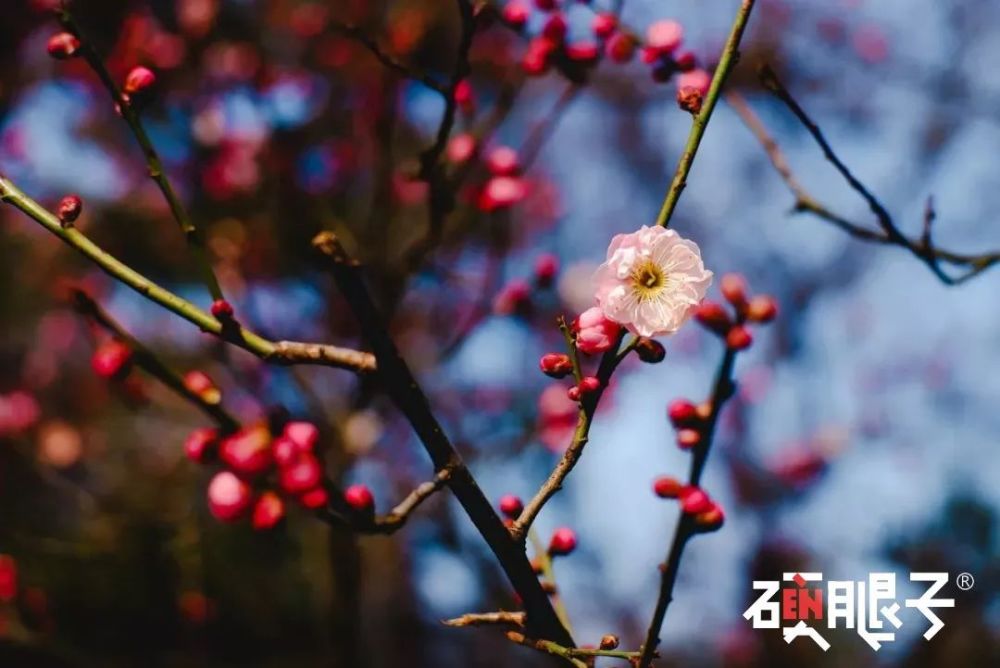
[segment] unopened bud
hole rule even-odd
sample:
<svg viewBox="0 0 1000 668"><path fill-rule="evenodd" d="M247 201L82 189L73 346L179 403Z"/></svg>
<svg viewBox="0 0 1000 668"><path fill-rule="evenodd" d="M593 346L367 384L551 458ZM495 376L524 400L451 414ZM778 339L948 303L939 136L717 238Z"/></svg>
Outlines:
<svg viewBox="0 0 1000 668"><path fill-rule="evenodd" d="M66 59L71 58L78 54L81 44L78 38L68 32L61 32L52 36L47 43L47 51L51 57L58 59Z"/></svg>
<svg viewBox="0 0 1000 668"><path fill-rule="evenodd" d="M772 297L768 295L759 295L752 298L748 305L746 315L748 320L759 323L767 323L772 321L777 316L778 310L777 301Z"/></svg>
<svg viewBox="0 0 1000 668"><path fill-rule="evenodd" d="M81 213L83 204L81 198L75 194L71 194L62 198L57 208L56 212L60 222L64 228L70 226L77 220Z"/></svg>
<svg viewBox="0 0 1000 668"><path fill-rule="evenodd" d="M600 650L612 650L616 649L619 645L619 639L616 635L612 634L606 634L601 638L600 645Z"/></svg>
<svg viewBox="0 0 1000 668"><path fill-rule="evenodd" d="M539 366L543 373L553 378L562 378L570 375L573 371L573 365L571 360L568 355L556 353L550 353L543 355L540 359Z"/></svg>
<svg viewBox="0 0 1000 668"><path fill-rule="evenodd" d="M653 364L661 362L664 360L666 353L664 346L657 341L646 337L640 337L636 344L635 349L637 355L643 362Z"/></svg>
<svg viewBox="0 0 1000 668"><path fill-rule="evenodd" d="M731 319L728 313L719 303L709 300L705 300L695 309L694 316L699 323L711 331L720 335L724 335L728 332L732 325Z"/></svg>
<svg viewBox="0 0 1000 668"><path fill-rule="evenodd" d="M678 498L683 487L682 483L673 477L667 476L662 476L655 479L653 485L654 492L658 497L668 499Z"/></svg>
<svg viewBox="0 0 1000 668"><path fill-rule="evenodd" d="M156 78L154 73L146 67L138 66L129 71L125 79L123 86L123 93L130 96L141 92L152 86L155 82Z"/></svg>
<svg viewBox="0 0 1000 668"><path fill-rule="evenodd" d="M741 325L737 325L730 330L726 337L726 344L729 349L734 350L744 350L750 347L753 341L752 336L748 329Z"/></svg>

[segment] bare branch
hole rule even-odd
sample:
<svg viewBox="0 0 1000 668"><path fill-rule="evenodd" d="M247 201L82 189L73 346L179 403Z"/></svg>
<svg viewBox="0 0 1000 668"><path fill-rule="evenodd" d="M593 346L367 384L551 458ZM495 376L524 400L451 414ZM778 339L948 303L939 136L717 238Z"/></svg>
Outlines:
<svg viewBox="0 0 1000 668"><path fill-rule="evenodd" d="M454 627L482 626L487 625L510 625L518 627L523 627L525 622L525 613L519 612L497 611L498 612L478 613L468 613L455 618L441 621L444 625Z"/></svg>

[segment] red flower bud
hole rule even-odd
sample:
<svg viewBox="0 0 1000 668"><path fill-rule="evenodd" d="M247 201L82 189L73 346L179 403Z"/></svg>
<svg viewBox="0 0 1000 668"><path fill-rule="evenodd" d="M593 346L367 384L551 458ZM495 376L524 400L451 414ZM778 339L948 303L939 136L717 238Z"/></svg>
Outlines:
<svg viewBox="0 0 1000 668"><path fill-rule="evenodd" d="M600 641L600 649L607 651L616 649L620 643L618 636L611 634L605 634Z"/></svg>
<svg viewBox="0 0 1000 668"><path fill-rule="evenodd" d="M81 45L78 38L68 32L61 32L52 36L47 43L47 51L50 56L57 59L67 59L76 56Z"/></svg>
<svg viewBox="0 0 1000 668"><path fill-rule="evenodd" d="M232 320L234 313L232 305L225 299L214 300L211 306L210 313L216 318L221 321Z"/></svg>
<svg viewBox="0 0 1000 668"><path fill-rule="evenodd" d="M57 216L64 227L68 227L77 220L81 213L83 204L81 198L73 193L62 198L58 205L56 210Z"/></svg>
<svg viewBox="0 0 1000 668"><path fill-rule="evenodd" d="M91 361L92 367L99 377L106 378L121 378L126 374L133 355L131 348L121 341L114 339L101 344L94 352Z"/></svg>
<svg viewBox="0 0 1000 668"><path fill-rule="evenodd" d="M699 488L688 486L681 490L680 496L682 512L689 515L696 515L710 510L714 505L706 493Z"/></svg>
<svg viewBox="0 0 1000 668"><path fill-rule="evenodd" d="M471 113L475 107L475 101L474 92L470 82L466 79L462 79L455 88L454 93L454 101L463 112L467 113Z"/></svg>
<svg viewBox="0 0 1000 668"><path fill-rule="evenodd" d="M226 465L239 474L246 476L255 476L263 473L269 469L273 461L273 457L271 449L271 436L269 431L263 424L241 430L223 439L219 449L220 458Z"/></svg>
<svg viewBox="0 0 1000 668"><path fill-rule="evenodd" d="M655 479L653 485L654 492L658 497L668 499L678 498L683 487L682 483L674 478L669 476L662 476Z"/></svg>
<svg viewBox="0 0 1000 668"><path fill-rule="evenodd" d="M281 436L273 441L272 446L273 458L278 467L283 468L292 464L296 459L300 451L298 446L291 439L286 436Z"/></svg>
<svg viewBox="0 0 1000 668"><path fill-rule="evenodd" d="M290 464L280 470L279 481L281 488L289 494L298 495L311 490L319 485L322 479L322 471L318 460L310 453L299 453L296 459Z"/></svg>
<svg viewBox="0 0 1000 668"><path fill-rule="evenodd" d="M580 388L578 385L568 388L567 395L569 399L575 402L579 402L582 396Z"/></svg>
<svg viewBox="0 0 1000 668"><path fill-rule="evenodd" d="M374 499L372 493L366 485L360 484L356 484L350 486L344 490L344 501L351 507L360 512L372 512L374 509Z"/></svg>
<svg viewBox="0 0 1000 668"><path fill-rule="evenodd" d="M486 158L486 166L490 173L497 176L510 176L516 174L520 171L520 164L517 152L512 148L505 146L499 146L490 151Z"/></svg>
<svg viewBox="0 0 1000 668"><path fill-rule="evenodd" d="M674 63L677 70L683 72L687 72L696 68L697 64L697 60L695 54L691 51L685 51L675 56Z"/></svg>
<svg viewBox="0 0 1000 668"><path fill-rule="evenodd" d="M537 258L534 269L535 280L538 285L544 287L551 285L559 269L559 261L556 255L549 253L545 253Z"/></svg>
<svg viewBox="0 0 1000 668"><path fill-rule="evenodd" d="M682 449L688 450L697 446L701 441L702 437L699 430L688 428L678 430L676 437L678 446Z"/></svg>
<svg viewBox="0 0 1000 668"><path fill-rule="evenodd" d="M657 341L646 337L640 337L636 345L635 350L636 354L643 362L653 364L661 362L665 359L666 352L664 346Z"/></svg>
<svg viewBox="0 0 1000 668"><path fill-rule="evenodd" d="M570 375L573 371L573 365L568 355L556 353L547 353L540 358L539 365L543 373L554 378L562 378Z"/></svg>
<svg viewBox="0 0 1000 668"><path fill-rule="evenodd" d="M567 24L565 19L561 13L553 13L545 23L542 29L542 35L546 38L556 43L561 43L565 38L567 30Z"/></svg>
<svg viewBox="0 0 1000 668"><path fill-rule="evenodd" d="M314 510L318 510L327 506L329 499L329 495L326 489L322 487L317 487L300 495L299 500L303 507Z"/></svg>
<svg viewBox="0 0 1000 668"><path fill-rule="evenodd" d="M720 290L725 299L736 308L739 312L743 312L747 306L747 284L745 279L742 275L734 273L729 273L722 276L720 283Z"/></svg>
<svg viewBox="0 0 1000 668"><path fill-rule="evenodd" d="M254 506L251 519L252 526L256 530L267 530L276 526L285 517L285 505L281 498L273 491L265 491L258 499Z"/></svg>
<svg viewBox="0 0 1000 668"><path fill-rule="evenodd" d="M283 430L283 434L295 444L301 452L312 452L318 440L319 436L319 429L313 424L306 421L293 421L286 424Z"/></svg>
<svg viewBox="0 0 1000 668"><path fill-rule="evenodd" d="M736 325L728 333L726 337L726 346L732 350L744 350L751 346L753 340L750 331L745 327L741 325Z"/></svg>
<svg viewBox="0 0 1000 668"><path fill-rule="evenodd" d="M515 28L521 28L526 24L530 16L530 8L519 0L512 0L505 5L502 11L503 19L511 26Z"/></svg>
<svg viewBox="0 0 1000 668"><path fill-rule="evenodd" d="M759 295L752 298L748 305L746 315L748 320L759 323L767 323L773 321L777 315L778 311L777 301L772 297L768 295Z"/></svg>
<svg viewBox="0 0 1000 668"><path fill-rule="evenodd" d="M221 392L208 375L199 370L192 370L185 374L183 381L185 388L209 404L218 404L221 400L222 396Z"/></svg>
<svg viewBox="0 0 1000 668"><path fill-rule="evenodd" d="M521 499L514 495L504 495L499 502L499 507L502 513L508 518L515 519L520 515L523 510L523 503Z"/></svg>
<svg viewBox="0 0 1000 668"><path fill-rule="evenodd" d="M596 42L579 42L567 45L565 51L568 58L572 61L590 65L597 62L600 56L601 51L600 47Z"/></svg>
<svg viewBox="0 0 1000 668"><path fill-rule="evenodd" d="M598 390L601 386L601 381L596 377L592 376L588 376L581 379L578 385L580 392L584 395L592 393Z"/></svg>
<svg viewBox="0 0 1000 668"><path fill-rule="evenodd" d="M708 510L695 515L695 521L701 531L708 532L717 530L723 525L725 517L722 508L717 504L713 502Z"/></svg>
<svg viewBox="0 0 1000 668"><path fill-rule="evenodd" d="M125 79L122 89L125 95L131 96L141 92L147 89L155 83L156 78L154 73L146 67L138 66L129 71Z"/></svg>
<svg viewBox="0 0 1000 668"><path fill-rule="evenodd" d="M553 534L549 546L548 551L551 556L564 556L569 554L574 551L577 545L577 539L574 531L566 527L557 529Z"/></svg>
<svg viewBox="0 0 1000 668"><path fill-rule="evenodd" d="M192 432L187 438L184 443L184 450L187 457L193 461L203 463L209 458L216 443L218 438L218 434L217 430L210 428L199 428Z"/></svg>
<svg viewBox="0 0 1000 668"><path fill-rule="evenodd" d="M697 423L700 418L697 406L691 402L685 399L677 399L670 403L668 407L668 415L671 422L675 427L682 427Z"/></svg>
<svg viewBox="0 0 1000 668"><path fill-rule="evenodd" d="M618 32L611 36L606 45L605 50L607 56L613 61L617 63L627 63L633 58L637 47L637 43L634 37L626 33Z"/></svg>
<svg viewBox="0 0 1000 668"><path fill-rule="evenodd" d="M606 38L612 35L617 28L618 22L616 15L610 12L603 12L595 15L592 22L592 29L595 36L602 38Z"/></svg>
<svg viewBox="0 0 1000 668"><path fill-rule="evenodd" d="M725 335L733 325L729 315L720 303L706 300L697 306L694 312L695 319L706 328L720 335Z"/></svg>
<svg viewBox="0 0 1000 668"><path fill-rule="evenodd" d="M12 556L4 554L0 554L0 603L10 603L16 598L18 589L17 564Z"/></svg>
<svg viewBox="0 0 1000 668"><path fill-rule="evenodd" d="M217 519L224 522L231 522L240 518L248 508L252 500L251 488L243 481L230 471L223 471L216 474L209 484L207 491L209 509L212 515Z"/></svg>

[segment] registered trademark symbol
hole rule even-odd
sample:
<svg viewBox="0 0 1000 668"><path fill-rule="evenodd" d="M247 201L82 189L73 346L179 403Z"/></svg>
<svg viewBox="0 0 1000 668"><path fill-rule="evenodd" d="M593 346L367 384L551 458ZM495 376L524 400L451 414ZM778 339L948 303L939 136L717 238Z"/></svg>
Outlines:
<svg viewBox="0 0 1000 668"><path fill-rule="evenodd" d="M964 591L967 591L973 588L975 581L973 576L967 572L962 572L956 577L955 582L958 588Z"/></svg>

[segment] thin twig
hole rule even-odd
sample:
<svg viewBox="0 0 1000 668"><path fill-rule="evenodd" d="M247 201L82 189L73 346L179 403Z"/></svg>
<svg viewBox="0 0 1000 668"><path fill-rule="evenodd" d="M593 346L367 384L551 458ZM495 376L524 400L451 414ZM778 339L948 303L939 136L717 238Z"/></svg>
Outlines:
<svg viewBox="0 0 1000 668"><path fill-rule="evenodd" d="M405 78L419 82L429 89L447 98L448 92L446 87L429 75L415 70L401 61L383 51L375 40L356 25L338 22L332 22L331 27L362 45L384 66Z"/></svg>
<svg viewBox="0 0 1000 668"><path fill-rule="evenodd" d="M596 657L616 658L632 662L639 658L640 652L636 651L574 648L565 647L551 641L531 638L517 631L508 631L506 635L510 641L565 659L573 665L582 668L588 668L588 660L592 661Z"/></svg>
<svg viewBox="0 0 1000 668"><path fill-rule="evenodd" d="M741 0L741 6L737 14L715 70L709 90L702 104L702 108L693 118L687 142L656 220L656 224L664 227L668 226L678 201L686 185L687 179L702 139L719 97L722 87L739 58L739 45L752 10L755 0Z"/></svg>
<svg viewBox="0 0 1000 668"><path fill-rule="evenodd" d="M134 290L141 295L194 324L201 329L250 352L267 362L281 365L310 364L347 369L359 373L370 373L376 370L375 356L365 352L323 344L286 341L270 341L234 323L225 324L186 300L153 282L99 247L80 231L72 227L63 227L57 217L28 196L5 177L0 176L0 201L14 206L78 252L93 262L108 275Z"/></svg>
<svg viewBox="0 0 1000 668"><path fill-rule="evenodd" d="M145 345L133 336L116 321L95 301L84 291L78 289L73 291L73 297L76 310L102 327L128 346L132 352L136 364L161 382L175 393L196 407L216 422L224 432L233 432L239 428L240 422L223 408L219 400L210 401L187 387L182 377L168 366Z"/></svg>
<svg viewBox="0 0 1000 668"><path fill-rule="evenodd" d="M397 407L407 418L431 458L436 470L451 469L447 484L497 558L525 607L531 629L542 637L551 638L569 646L573 645L572 639L557 617L524 552L522 545L513 539L432 412L428 399L389 335L382 314L373 301L356 262L349 257L333 233L324 231L314 238L313 245L327 260L326 264L359 323L378 360L378 371L386 391Z"/></svg>
<svg viewBox="0 0 1000 668"><path fill-rule="evenodd" d="M808 212L838 227L852 236L871 242L902 247L921 260L945 285L956 285L967 281L1000 261L1000 251L974 255L957 253L937 248L931 242L930 229L935 217L932 205L925 209L922 234L916 241L903 234L879 199L856 177L836 154L818 126L786 89L771 68L766 65L760 69L760 79L764 86L792 112L820 147L824 155L853 190L863 198L876 218L880 231L876 231L846 220L812 198L795 180L779 148L747 105L735 104L734 108L765 148L777 170L796 197L796 211ZM942 269L941 262L965 268L965 272L953 276Z"/></svg>
<svg viewBox="0 0 1000 668"><path fill-rule="evenodd" d="M441 621L444 625L454 627L461 627L491 625L510 625L518 627L523 627L525 622L525 613L521 612L497 611L498 612L478 613L468 613L455 618L445 620Z"/></svg>
<svg viewBox="0 0 1000 668"><path fill-rule="evenodd" d="M697 533L697 525L691 516L679 512L675 531L664 563L661 568L661 580L658 598L636 668L647 668L654 657L659 641L659 636L668 606L672 600L672 595L683 553L689 539ZM719 415L724 404L733 394L735 387L732 374L737 352L727 347L717 371L710 401L710 413L704 424L701 441L693 450L688 482L692 486L698 486L710 451Z"/></svg>
<svg viewBox="0 0 1000 668"><path fill-rule="evenodd" d="M194 223L166 175L163 164L144 127L132 101L124 95L91 42L83 35L78 24L68 9L67 3L63 2L56 14L63 27L80 41L80 53L107 90L113 102L130 129L141 149L147 165L148 174L158 186L185 238L202 274L202 278L214 301L225 298L212 268L201 232Z"/></svg>
<svg viewBox="0 0 1000 668"><path fill-rule="evenodd" d="M416 510L422 503L446 485L451 475L451 468L446 468L437 472L433 480L425 482L419 485L386 515L375 518L372 527L372 531L378 533L393 533L399 529L405 524L412 512Z"/></svg>

